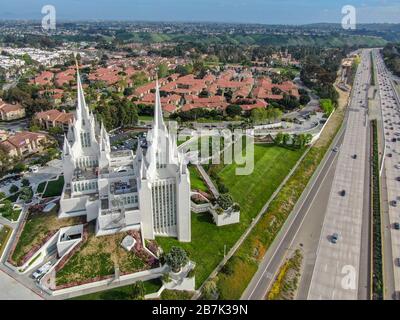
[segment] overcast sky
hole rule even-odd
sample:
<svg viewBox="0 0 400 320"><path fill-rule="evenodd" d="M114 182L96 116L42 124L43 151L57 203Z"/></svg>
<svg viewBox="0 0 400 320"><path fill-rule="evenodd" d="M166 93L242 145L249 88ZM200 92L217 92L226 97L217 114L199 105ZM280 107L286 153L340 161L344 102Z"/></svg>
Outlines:
<svg viewBox="0 0 400 320"><path fill-rule="evenodd" d="M98 19L105 20L181 21L242 22L272 24L303 24L319 22L327 22L340 23L342 18L341 10L344 5L353 5L357 10L357 23L383 22L394 23L400 23L400 0L43 0L0 0L0 19L41 19L41 9L43 5L51 4L55 6L58 20L89 20Z"/></svg>

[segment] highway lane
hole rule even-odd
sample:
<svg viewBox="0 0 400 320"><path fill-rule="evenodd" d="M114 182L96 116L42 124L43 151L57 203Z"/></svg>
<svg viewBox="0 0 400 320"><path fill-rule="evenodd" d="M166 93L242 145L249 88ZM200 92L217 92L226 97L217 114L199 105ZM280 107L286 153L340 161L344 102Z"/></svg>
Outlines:
<svg viewBox="0 0 400 320"><path fill-rule="evenodd" d="M280 266L286 255L290 251L297 234L302 226L312 206L316 203L321 204L321 193L326 193L326 190L320 191L328 186L328 193L330 189L329 184L331 183L327 177L332 177L335 167L337 156L336 152L329 151L321 164L319 170L313 178L309 189L304 192L301 199L298 203L298 207L293 212L285 224L260 264L257 272L242 296L241 300L263 300L276 275L279 270ZM344 132L344 127L342 127L332 144L332 148L340 146L343 140Z"/></svg>
<svg viewBox="0 0 400 320"><path fill-rule="evenodd" d="M363 263L368 257L368 253L364 255L362 250L369 249L368 245L361 244L367 239L364 233L368 229L362 226L369 217L369 206L364 193L369 193L369 181L366 177L366 168L369 164L368 149L368 100L367 96L371 73L370 68L370 50L363 50L360 64L357 70L350 102L348 121L342 146L339 153L338 162L325 216L317 252L317 256L307 299L338 300L353 300L359 298L359 287L368 286L368 279L364 279L368 272ZM334 244L333 239L333 234L337 234L338 239Z"/></svg>
<svg viewBox="0 0 400 320"><path fill-rule="evenodd" d="M400 185L399 176L400 153L398 151L400 131L400 100L393 86L392 76L386 67L380 54L374 49L375 60L377 68L377 83L382 110L383 126L385 145L384 169L382 173L382 203L383 257L383 267L384 277L385 299L400 299L395 296L400 294L400 262L396 261L400 256L400 231L394 229L394 224L400 222L398 205Z"/></svg>

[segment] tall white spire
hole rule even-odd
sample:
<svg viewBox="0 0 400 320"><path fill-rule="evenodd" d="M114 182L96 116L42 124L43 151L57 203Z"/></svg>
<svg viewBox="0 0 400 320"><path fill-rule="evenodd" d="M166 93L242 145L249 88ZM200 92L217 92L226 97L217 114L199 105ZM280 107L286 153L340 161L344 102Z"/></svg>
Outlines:
<svg viewBox="0 0 400 320"><path fill-rule="evenodd" d="M155 101L154 120L154 128L156 129L160 129L164 130L166 129L163 118L163 114L162 110L160 94L159 88L158 77L156 80L156 97Z"/></svg>

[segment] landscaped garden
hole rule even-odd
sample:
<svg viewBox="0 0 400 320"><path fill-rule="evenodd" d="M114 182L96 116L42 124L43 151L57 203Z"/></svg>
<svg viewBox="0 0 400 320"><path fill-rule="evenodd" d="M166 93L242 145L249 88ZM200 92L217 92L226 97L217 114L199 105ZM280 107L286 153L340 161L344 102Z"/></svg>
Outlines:
<svg viewBox="0 0 400 320"><path fill-rule="evenodd" d="M177 240L169 238L157 238L158 243L160 244L164 251L169 251L172 246L179 246L185 249L188 253L191 259L197 263L196 270L196 286L201 285L222 259L224 255L224 247L226 244L226 253L231 248L281 183L301 156L304 150L293 150L276 146L262 145L255 145L255 157L254 170L252 174L245 176L237 176L235 170L237 164L233 164L217 167L218 173L224 183L228 187L233 198L241 207L241 212L240 223L222 227L218 227L213 223L211 215L207 213L201 214L196 214L192 213L192 239L191 243L179 243Z"/></svg>
<svg viewBox="0 0 400 320"><path fill-rule="evenodd" d="M132 299L132 293L133 289L131 284L124 286L108 290L98 292L73 298L72 300L128 300ZM144 283L145 295L157 292L161 288L162 284L161 280L158 278L142 282Z"/></svg>
<svg viewBox="0 0 400 320"><path fill-rule="evenodd" d="M7 219L11 221L17 221L20 215L21 211L21 209L14 209L13 207L13 203L9 200L5 199L7 200L3 200L0 205L0 216Z"/></svg>
<svg viewBox="0 0 400 320"><path fill-rule="evenodd" d="M61 286L74 284L75 285L93 280L99 280L106 277L114 275L116 266L118 266L121 275L146 270L158 266L158 261L144 250L141 244L140 236L138 232L130 232L136 240L135 248L129 252L121 246L122 241L128 233L122 233L106 236L95 236L95 228L94 224L90 224L88 238L64 265L56 273L56 282L57 286Z"/></svg>
<svg viewBox="0 0 400 320"><path fill-rule="evenodd" d="M57 180L54 180L48 181L46 188L43 194L44 199L45 198L50 197L60 196L62 192L64 184L64 177L60 175Z"/></svg>
<svg viewBox="0 0 400 320"><path fill-rule="evenodd" d="M57 215L58 207L57 205L50 213L44 213L40 211L36 212L30 212L24 225L21 233L14 249L11 254L10 262L16 266L20 266L40 248L56 231L62 227L79 224L82 223L82 219L78 217L59 219Z"/></svg>

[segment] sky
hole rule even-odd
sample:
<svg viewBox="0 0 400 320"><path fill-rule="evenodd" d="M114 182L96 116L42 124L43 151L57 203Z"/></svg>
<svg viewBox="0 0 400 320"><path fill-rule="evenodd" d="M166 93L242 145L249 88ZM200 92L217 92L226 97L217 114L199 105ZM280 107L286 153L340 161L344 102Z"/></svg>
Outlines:
<svg viewBox="0 0 400 320"><path fill-rule="evenodd" d="M0 19L39 19L43 17L41 10L44 5L53 5L56 10L56 17L60 20L121 20L144 21L189 21L254 23L273 24L304 24L321 22L340 23L343 16L341 12L343 6L352 4L356 9L357 23L400 23L400 0L0 0Z"/></svg>

